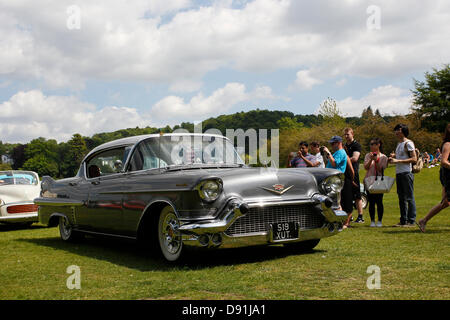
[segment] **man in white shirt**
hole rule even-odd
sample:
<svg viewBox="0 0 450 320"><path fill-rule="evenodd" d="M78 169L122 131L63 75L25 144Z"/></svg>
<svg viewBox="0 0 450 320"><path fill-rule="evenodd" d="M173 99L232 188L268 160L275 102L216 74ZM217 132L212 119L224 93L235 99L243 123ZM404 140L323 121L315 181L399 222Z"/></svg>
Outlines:
<svg viewBox="0 0 450 320"><path fill-rule="evenodd" d="M413 141L407 139L409 134L409 130L407 126L403 124L398 124L394 129L394 131L398 141L396 152L391 154L388 162L396 165L396 175L397 191L399 199L400 215L400 222L395 226L406 226L411 227L415 226L416 212L416 207L414 195L414 175L412 172L412 164L417 161L415 150L415 146Z"/></svg>
<svg viewBox="0 0 450 320"><path fill-rule="evenodd" d="M321 168L325 168L324 160L323 157L320 152L320 145L319 143L314 141L315 142L311 142L310 145L311 154L315 156L316 158L316 162L315 167Z"/></svg>

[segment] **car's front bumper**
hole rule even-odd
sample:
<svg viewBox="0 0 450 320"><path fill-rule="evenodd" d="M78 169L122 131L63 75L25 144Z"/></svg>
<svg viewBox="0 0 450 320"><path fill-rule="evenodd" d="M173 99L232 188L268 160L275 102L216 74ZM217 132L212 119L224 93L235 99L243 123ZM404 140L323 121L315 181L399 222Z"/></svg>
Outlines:
<svg viewBox="0 0 450 320"><path fill-rule="evenodd" d="M180 226L178 230L181 234L184 245L198 247L211 247L230 248L250 246L297 242L314 239L318 239L334 235L341 231L343 224L347 218L347 214L343 211L331 207L331 200L325 196L321 195L315 195L310 199L294 201L267 202L265 203L254 203L234 202L226 213L222 218L210 221L200 222L186 222ZM299 229L298 238L282 241L272 241L273 237L271 230L263 232L229 236L224 232L239 218L245 216L249 209L253 207L272 206L299 205L304 205L311 204L320 205L321 213L324 218L324 222L321 227L312 229Z"/></svg>

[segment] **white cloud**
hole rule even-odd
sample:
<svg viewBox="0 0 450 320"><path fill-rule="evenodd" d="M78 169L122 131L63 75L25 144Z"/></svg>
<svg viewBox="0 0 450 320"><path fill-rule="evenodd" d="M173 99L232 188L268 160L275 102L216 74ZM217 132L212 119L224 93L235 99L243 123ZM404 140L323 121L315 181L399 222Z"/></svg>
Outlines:
<svg viewBox="0 0 450 320"><path fill-rule="evenodd" d="M48 86L81 89L87 80L147 81L168 84L172 90L182 92L199 90L205 74L225 67L248 72L267 72L284 68L307 68L318 72L313 75L302 69L298 86L306 89L329 77L358 76L368 77L395 76L413 71L420 71L448 62L450 49L449 32L450 2L442 0L426 2L420 0L396 1L380 0L376 3L381 9L381 30L368 31L366 27L367 9L372 1L344 1L320 0L312 2L285 0L254 0L233 8L230 1L214 1L212 5L195 6L195 2L184 0L89 1L85 0L0 1L0 73L11 78L40 80ZM81 30L67 30L67 7L75 4L81 8Z"/></svg>
<svg viewBox="0 0 450 320"><path fill-rule="evenodd" d="M301 89L302 90L311 90L313 86L323 83L323 81L319 79L314 77L311 73L311 70L301 70L296 73L296 75L295 86Z"/></svg>
<svg viewBox="0 0 450 320"><path fill-rule="evenodd" d="M51 95L47 96L40 90L21 91L15 94L8 100L0 104L0 136L2 141L11 143L16 142L24 143L38 137L44 137L50 139L55 139L60 142L69 140L74 133L90 136L96 133L113 131L127 128L153 126L159 127L178 124L187 121L193 121L217 114L218 110L225 113L238 103L264 101L283 98L274 95L270 87L260 85L251 91L247 91L245 85L240 83L228 83L223 87L216 90L209 96L204 96L201 92L194 96L187 102L181 96L167 96L156 103L150 110L142 111L129 107L110 106L100 107L88 102L84 102L75 96L61 96Z"/></svg>
<svg viewBox="0 0 450 320"><path fill-rule="evenodd" d="M19 92L6 101L0 104L0 120L2 124L0 128L0 135L3 141L12 142L28 142L34 138L41 137L63 141L69 140L74 133L78 133L89 136L96 133L138 126L143 127L150 125L149 120L138 113L136 109L124 107L108 106L98 110L93 104L81 101L73 96L46 96L38 89L25 92Z"/></svg>
<svg viewBox="0 0 450 320"><path fill-rule="evenodd" d="M216 90L209 96L205 97L202 93L198 93L188 101L178 96L167 96L156 103L152 108L150 112L152 119L156 119L163 120L171 124L175 124L184 121L193 121L194 119L203 118L216 114L218 111L223 112L227 112L234 106L239 103L252 101L278 99L283 99L272 94L271 87L263 86L256 87L252 92L247 92L245 85L241 83L228 83L223 87Z"/></svg>
<svg viewBox="0 0 450 320"><path fill-rule="evenodd" d="M410 91L390 85L385 86L381 86L371 90L369 94L359 99L355 99L351 97L336 101L339 110L346 116L360 116L363 110L369 106L374 110L378 109L382 115L388 114L391 115L402 115L410 113L410 109L412 104Z"/></svg>

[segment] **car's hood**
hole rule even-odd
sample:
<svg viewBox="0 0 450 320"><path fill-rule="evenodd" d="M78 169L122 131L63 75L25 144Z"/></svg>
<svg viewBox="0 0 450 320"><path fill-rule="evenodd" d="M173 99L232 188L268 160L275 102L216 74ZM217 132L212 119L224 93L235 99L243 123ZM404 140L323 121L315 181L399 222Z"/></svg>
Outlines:
<svg viewBox="0 0 450 320"><path fill-rule="evenodd" d="M305 169L283 169L261 168L246 168L248 169L235 170L228 172L224 172L221 177L223 181L224 191L227 195L237 194L248 202L257 202L263 199L266 201L270 199L276 200L281 198L285 200L291 199L308 198L317 192L317 183L315 177Z"/></svg>
<svg viewBox="0 0 450 320"><path fill-rule="evenodd" d="M40 184L36 185L8 185L0 186L0 200L2 200L4 204L13 203L13 202L32 201L40 195Z"/></svg>
<svg viewBox="0 0 450 320"><path fill-rule="evenodd" d="M259 202L262 198L265 201L275 200L306 199L318 192L318 184L323 177L338 173L336 170L324 169L302 169L298 168L292 169L280 169L244 167L246 168L226 169L214 169L200 170L205 174L204 177L216 177L222 179L225 195L230 196L235 195L242 198L248 202Z"/></svg>

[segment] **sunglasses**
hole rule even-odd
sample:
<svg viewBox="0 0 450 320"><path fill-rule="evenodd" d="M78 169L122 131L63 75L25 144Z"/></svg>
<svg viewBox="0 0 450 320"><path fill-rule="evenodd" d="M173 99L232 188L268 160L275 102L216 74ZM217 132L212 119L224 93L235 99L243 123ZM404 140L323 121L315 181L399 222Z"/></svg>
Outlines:
<svg viewBox="0 0 450 320"><path fill-rule="evenodd" d="M377 145L379 144L375 142L371 142L373 143L370 143L370 145Z"/></svg>

